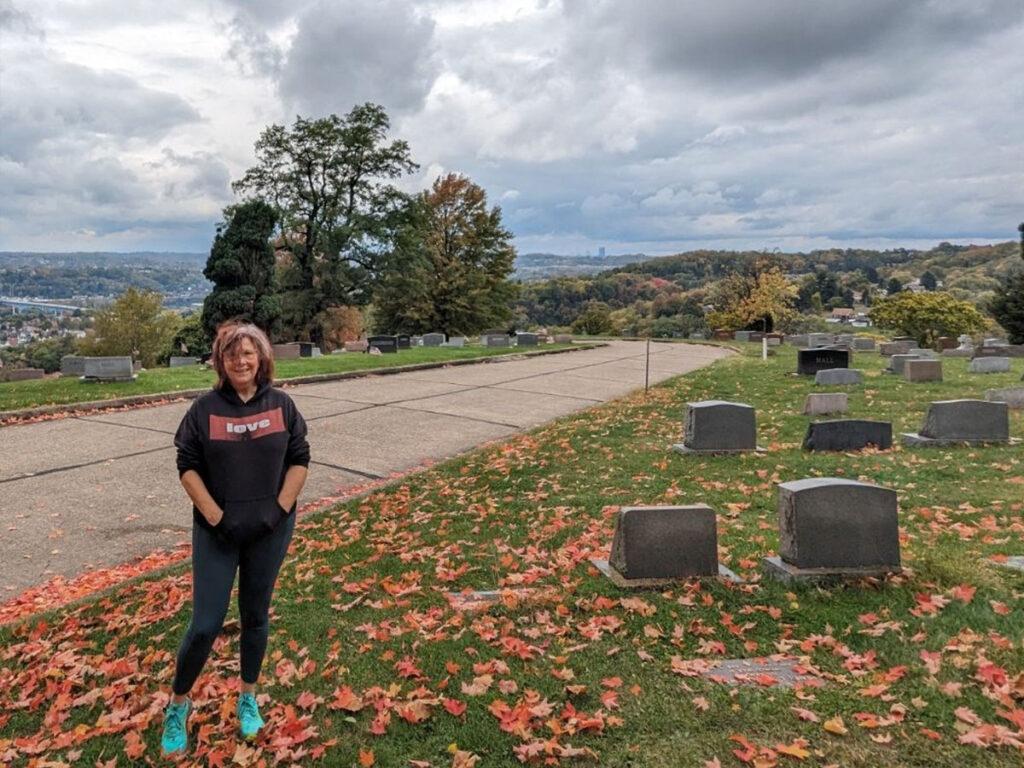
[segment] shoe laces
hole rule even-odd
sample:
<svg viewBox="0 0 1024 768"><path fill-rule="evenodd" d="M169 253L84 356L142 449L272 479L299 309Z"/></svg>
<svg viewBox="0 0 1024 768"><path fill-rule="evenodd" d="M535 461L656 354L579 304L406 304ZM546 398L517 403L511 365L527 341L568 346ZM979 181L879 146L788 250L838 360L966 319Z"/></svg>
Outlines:
<svg viewBox="0 0 1024 768"><path fill-rule="evenodd" d="M188 709L187 704L181 705L172 705L168 708L165 723L165 729L168 735L172 739L176 739L181 736L184 730L185 717Z"/></svg>
<svg viewBox="0 0 1024 768"><path fill-rule="evenodd" d="M259 716L257 703L255 697L250 695L244 695L239 698L238 707L240 717L250 717L255 718Z"/></svg>

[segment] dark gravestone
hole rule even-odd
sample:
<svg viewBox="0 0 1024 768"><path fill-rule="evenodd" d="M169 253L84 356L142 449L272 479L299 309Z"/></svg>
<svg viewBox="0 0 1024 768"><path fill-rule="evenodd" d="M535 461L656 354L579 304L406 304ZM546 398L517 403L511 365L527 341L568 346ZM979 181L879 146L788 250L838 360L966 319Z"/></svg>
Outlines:
<svg viewBox="0 0 1024 768"><path fill-rule="evenodd" d="M803 449L816 452L839 451L858 451L872 445L880 450L889 450L892 446L892 422L850 419L816 421L809 425L803 443Z"/></svg>
<svg viewBox="0 0 1024 768"><path fill-rule="evenodd" d="M797 350L798 360L797 373L801 375L814 375L821 370L840 368L849 368L850 358L850 350L829 348L811 348Z"/></svg>
<svg viewBox="0 0 1024 768"><path fill-rule="evenodd" d="M623 508L618 514L609 563L625 579L670 579L718 574L717 529L715 514L711 508L705 505L690 506L634 507Z"/></svg>
<svg viewBox="0 0 1024 768"><path fill-rule="evenodd" d="M37 379L41 379L45 377L45 373L44 369L31 367L18 368L0 367L0 381L16 382Z"/></svg>
<svg viewBox="0 0 1024 768"><path fill-rule="evenodd" d="M1011 345L997 346L985 345L976 349L973 353L975 357L1000 357L1019 358L1024 357L1024 345Z"/></svg>
<svg viewBox="0 0 1024 768"><path fill-rule="evenodd" d="M313 350L315 345L311 342L301 342L295 342L299 349L299 357L304 358L308 358L313 357Z"/></svg>
<svg viewBox="0 0 1024 768"><path fill-rule="evenodd" d="M753 331L749 333L747 340L751 342L761 342L765 337L765 332Z"/></svg>
<svg viewBox="0 0 1024 768"><path fill-rule="evenodd" d="M683 443L672 447L680 453L723 452L740 452L757 451L756 438L756 411L751 405L715 400L710 400L688 403Z"/></svg>
<svg viewBox="0 0 1024 768"><path fill-rule="evenodd" d="M780 546L780 557L765 559L765 575L786 579L822 579L879 575L900 570L900 557L896 491L874 485L841 478L811 478L779 484L778 503Z"/></svg>
<svg viewBox="0 0 1024 768"><path fill-rule="evenodd" d="M445 337L443 333L428 333L423 335L422 339L424 347L440 347L445 341Z"/></svg>
<svg viewBox="0 0 1024 768"><path fill-rule="evenodd" d="M732 340L732 333L727 330L723 329L716 329L713 331L712 338L714 340Z"/></svg>
<svg viewBox="0 0 1024 768"><path fill-rule="evenodd" d="M517 340L517 346L538 346L538 338L537 334L531 333L519 333L516 338Z"/></svg>
<svg viewBox="0 0 1024 768"><path fill-rule="evenodd" d="M401 350L404 349L406 350L411 349L411 337L406 334L396 335L396 338L397 349Z"/></svg>
<svg viewBox="0 0 1024 768"><path fill-rule="evenodd" d="M382 353L398 353L397 338L394 336L371 336L367 338L368 347L375 348Z"/></svg>
<svg viewBox="0 0 1024 768"><path fill-rule="evenodd" d="M917 434L905 433L900 437L905 445L947 445L959 443L1011 442L1009 435L1009 409L1007 403L968 399L937 401L930 403L921 429Z"/></svg>

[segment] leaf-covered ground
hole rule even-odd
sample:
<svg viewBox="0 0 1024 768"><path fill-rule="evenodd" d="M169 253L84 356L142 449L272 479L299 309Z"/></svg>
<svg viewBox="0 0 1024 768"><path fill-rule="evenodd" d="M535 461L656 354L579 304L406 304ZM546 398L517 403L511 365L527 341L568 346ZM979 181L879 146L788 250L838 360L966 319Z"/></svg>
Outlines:
<svg viewBox="0 0 1024 768"><path fill-rule="evenodd" d="M804 453L800 446L809 417L799 414L813 381L792 376L795 354L786 348L766 363L756 358L751 353L475 452L300 521L289 561L281 574L260 700L268 726L253 745L236 739L237 622L230 622L195 690L188 765L474 766L559 765L644 766L1020 766L1024 755L1024 575L989 563L1024 551L1024 469L1021 446L922 448L830 455ZM167 764L159 755L159 732L177 644L189 620L190 575L181 568L157 579L137 581L98 599L11 626L0 633L0 762L16 766L111 766ZM904 573L896 578L829 588L788 587L760 579L760 559L777 551L776 483L812 476L838 476L875 482L898 491ZM589 562L609 553L616 511L623 505L709 503L718 514L720 558L746 582L683 582L663 591L629 592L613 587ZM1018 385L1024 361L1015 360L1012 374L969 376L964 360L945 360L946 382L913 385L879 373L884 362L874 354L858 354L853 364L867 373L865 385L850 388L850 416L892 420L895 432L918 430L928 401L984 395L984 388ZM681 436L686 402L712 398L747 402L757 407L761 456L683 457L668 450ZM730 685L713 671L723 658L785 658L799 671L793 688L766 671ZM448 593L498 589L498 603L468 608ZM1011 416L1011 435L1024 437L1024 416Z"/></svg>

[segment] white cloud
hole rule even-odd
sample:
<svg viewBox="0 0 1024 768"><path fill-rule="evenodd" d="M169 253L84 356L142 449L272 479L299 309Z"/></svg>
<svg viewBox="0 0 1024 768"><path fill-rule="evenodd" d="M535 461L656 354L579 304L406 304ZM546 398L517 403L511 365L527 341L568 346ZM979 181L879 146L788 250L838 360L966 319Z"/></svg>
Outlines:
<svg viewBox="0 0 1024 768"><path fill-rule="evenodd" d="M232 200L227 184L253 162L253 143L265 125L347 111L365 100L383 104L422 169L402 183L408 191L426 188L442 172L465 173L487 190L523 250L668 252L690 247L814 247L833 242L906 244L944 239L1010 239L1024 210L1024 101L1017 83L1024 26L1018 0L833 0L829 3L677 0L384 0L380 3L316 0L147 0L129 16L115 0L0 0L2 96L0 103L0 248L76 248L85 231L93 247L206 250L222 206Z"/></svg>

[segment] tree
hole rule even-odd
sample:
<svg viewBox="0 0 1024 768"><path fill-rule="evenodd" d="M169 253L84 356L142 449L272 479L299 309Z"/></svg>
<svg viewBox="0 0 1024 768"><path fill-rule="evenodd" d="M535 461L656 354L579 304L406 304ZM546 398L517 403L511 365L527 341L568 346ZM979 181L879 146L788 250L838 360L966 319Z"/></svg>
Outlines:
<svg viewBox="0 0 1024 768"><path fill-rule="evenodd" d="M512 303L516 296L516 286L509 279L514 269L515 251L511 244L511 233L502 227L500 207L488 208L484 190L464 176L450 173L435 180L431 189L415 200L406 223L396 238L396 245L375 293L374 310L378 331L387 332L423 333L433 331L463 335L508 322L513 316Z"/></svg>
<svg viewBox="0 0 1024 768"><path fill-rule="evenodd" d="M573 332L588 335L600 335L609 333L613 327L610 310L607 303L591 300L586 305L583 311L571 325Z"/></svg>
<svg viewBox="0 0 1024 768"><path fill-rule="evenodd" d="M896 277L890 278L886 286L887 295L892 296L901 292L903 287L901 282Z"/></svg>
<svg viewBox="0 0 1024 768"><path fill-rule="evenodd" d="M390 125L386 112L378 105L367 103L353 108L344 118L336 115L312 120L298 117L290 129L274 124L263 131L255 146L257 162L232 188L248 199L260 199L271 205L278 216L279 236L277 250L282 256L282 303L284 321L293 337L307 336L315 342L323 343L322 313L330 306L361 306L368 303L384 257L391 249L397 227L408 204L408 197L387 181L415 171L406 141L385 142Z"/></svg>
<svg viewBox="0 0 1024 768"><path fill-rule="evenodd" d="M878 300L869 312L873 323L882 328L893 329L913 337L922 348L935 346L940 336L957 336L961 334L970 334L983 330L986 326L986 319L973 304L956 299L946 292L930 292L924 293L902 292L893 297Z"/></svg>
<svg viewBox="0 0 1024 768"><path fill-rule="evenodd" d="M97 312L94 327L94 334L79 341L78 347L80 352L87 355L111 355L130 356L141 361L144 366L151 367L168 351L170 342L182 320L177 313L164 310L162 306L162 295L153 291L130 287L113 304Z"/></svg>
<svg viewBox="0 0 1024 768"><path fill-rule="evenodd" d="M920 277L919 280L920 285L928 291L932 291L936 290L938 283L936 276L930 271L926 270Z"/></svg>
<svg viewBox="0 0 1024 768"><path fill-rule="evenodd" d="M786 322L795 314L794 305L798 292L796 287L789 283L778 267L772 267L761 272L753 279L736 275L729 279L724 289L717 292L719 302L713 312L709 313L708 322L712 327L734 330L744 329L772 331L776 325Z"/></svg>
<svg viewBox="0 0 1024 768"><path fill-rule="evenodd" d="M226 213L225 222L219 226L203 275L214 284L213 291L204 299L201 323L206 336L205 348L213 337L218 326L227 319L235 319L255 324L273 337L280 322L281 306L276 296L275 255L269 241L276 225L276 214L272 207L258 199L231 208Z"/></svg>
<svg viewBox="0 0 1024 768"><path fill-rule="evenodd" d="M194 312L186 317L171 339L169 348L167 352L167 357L180 355L199 356L211 349L211 340L203 326L201 314Z"/></svg>
<svg viewBox="0 0 1024 768"><path fill-rule="evenodd" d="M997 321L1007 331L1011 344L1024 344L1024 268L1014 273L1003 283L996 288L995 295L988 304L988 309Z"/></svg>

